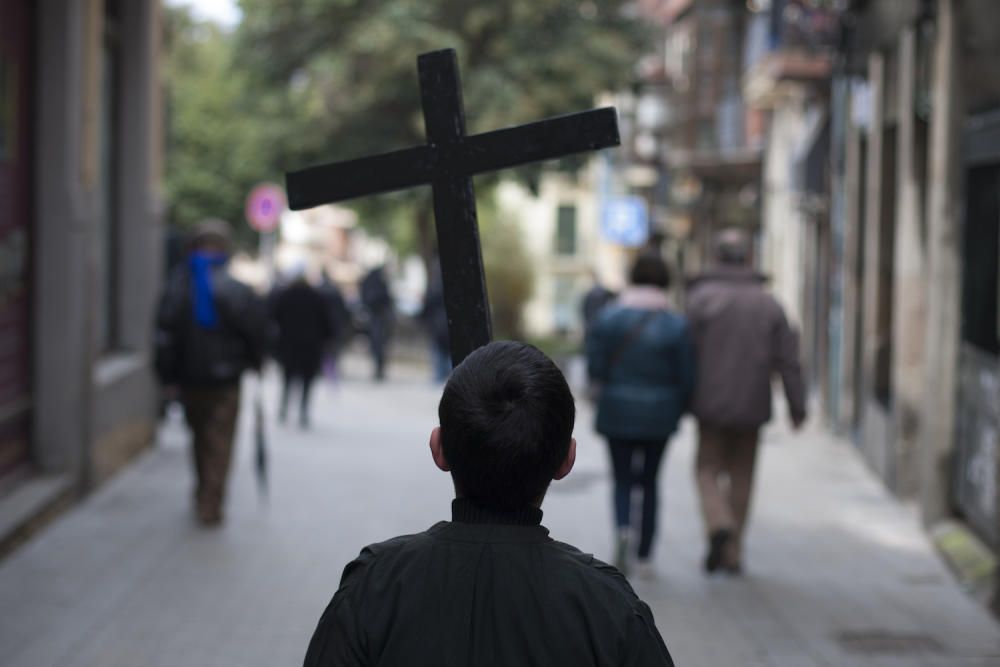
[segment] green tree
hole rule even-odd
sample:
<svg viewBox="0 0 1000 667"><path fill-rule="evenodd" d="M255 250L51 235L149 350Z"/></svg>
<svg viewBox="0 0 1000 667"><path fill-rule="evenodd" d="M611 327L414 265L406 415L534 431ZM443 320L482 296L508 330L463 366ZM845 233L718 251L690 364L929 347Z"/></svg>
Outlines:
<svg viewBox="0 0 1000 667"><path fill-rule="evenodd" d="M517 221L509 217L509 213L500 210L493 199L486 199L480 208L480 230L485 274L495 339L524 340L524 335L522 315L524 307L531 298L534 290L534 266L518 228Z"/></svg>
<svg viewBox="0 0 1000 667"><path fill-rule="evenodd" d="M626 0L569 1L565 0L299 0L276 3L269 0L242 0L243 20L237 32L239 60L251 73L255 86L286 103L289 115L274 158L282 169L376 153L424 142L415 60L417 53L454 46L460 59L469 132L479 132L591 107L597 93L626 87L645 42L641 25L625 13ZM388 210L403 204L415 219L415 242L424 258L432 256L434 243L428 192L423 189L391 197L369 198L359 203L363 221L391 216ZM538 167L518 170L517 176L533 186L539 173ZM481 178L476 183L483 190L493 181Z"/></svg>
<svg viewBox="0 0 1000 667"><path fill-rule="evenodd" d="M166 7L164 23L164 73L166 100L166 136L165 185L169 222L179 227L188 227L207 217L219 217L229 221L245 242L254 236L243 222L245 196L255 183L265 180L281 180L281 173L274 170L274 160L270 153L268 116L250 93L246 72L234 60L234 37L213 23L198 21L183 7Z"/></svg>

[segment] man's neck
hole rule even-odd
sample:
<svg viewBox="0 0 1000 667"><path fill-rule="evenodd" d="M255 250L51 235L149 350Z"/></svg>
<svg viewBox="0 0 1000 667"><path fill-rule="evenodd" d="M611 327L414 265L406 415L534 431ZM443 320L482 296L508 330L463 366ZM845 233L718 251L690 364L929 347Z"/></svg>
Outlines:
<svg viewBox="0 0 1000 667"><path fill-rule="evenodd" d="M512 510L485 507L465 498L459 497L452 501L452 521L458 523L495 524L518 525L540 525L543 514L540 508L531 505Z"/></svg>

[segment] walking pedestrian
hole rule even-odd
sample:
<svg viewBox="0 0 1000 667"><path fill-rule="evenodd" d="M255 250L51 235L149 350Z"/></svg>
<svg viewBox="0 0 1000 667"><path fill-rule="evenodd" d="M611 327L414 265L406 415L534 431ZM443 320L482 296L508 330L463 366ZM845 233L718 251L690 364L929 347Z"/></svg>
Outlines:
<svg viewBox="0 0 1000 667"><path fill-rule="evenodd" d="M385 275L384 267L380 266L373 269L363 278L360 288L361 301L366 311L370 346L374 367L374 377L377 382L385 379L388 348L394 316L394 302Z"/></svg>
<svg viewBox="0 0 1000 667"><path fill-rule="evenodd" d="M431 456L438 469L449 472L456 496L451 505L451 522L441 521L426 531L367 546L345 569L338 589L320 620L305 657L305 667L361 665L504 665L672 667L673 663L648 608L618 571L571 546L552 539L542 523L542 505L549 483L571 474L577 447L572 435L575 416L573 397L561 371L536 348L517 342L493 342L473 352L455 368L444 389L438 410L440 424L430 435Z"/></svg>
<svg viewBox="0 0 1000 667"><path fill-rule="evenodd" d="M323 361L323 373L332 382L337 381L339 357L343 348L348 342L352 332L352 318L343 295L339 287L329 276L326 271L323 270L318 290L326 305L332 328L332 333L326 345Z"/></svg>
<svg viewBox="0 0 1000 667"><path fill-rule="evenodd" d="M202 222L195 231L186 262L176 268L169 278L158 307L155 329L155 367L162 383L177 388L193 438L192 456L195 470L195 511L198 519L204 526L217 526L222 522L227 480L240 401L240 379L245 370L259 370L266 346L267 318L263 303L251 288L230 276L227 271L230 248L230 232L226 222L212 219Z"/></svg>
<svg viewBox="0 0 1000 667"><path fill-rule="evenodd" d="M584 328L585 338L587 336L597 316L603 308L614 301L616 294L607 288L601 283L596 271L591 270L591 275L592 285L585 294L580 304Z"/></svg>
<svg viewBox="0 0 1000 667"><path fill-rule="evenodd" d="M765 278L749 266L750 248L748 235L739 230L726 230L715 241L716 268L695 279L688 295L688 312L697 353L697 379L692 411L698 420L699 436L696 470L697 486L709 545L703 567L709 573L719 570L738 575L743 569L743 548L761 426L771 419L771 379L776 374L782 378L793 428L798 429L806 418L804 388L798 352L798 341L777 301L765 289Z"/></svg>
<svg viewBox="0 0 1000 667"><path fill-rule="evenodd" d="M325 345L332 336L333 328L328 304L317 289L307 282L304 272L300 269L289 284L279 289L271 301L271 317L276 330L275 356L283 370L283 386L278 420L283 422L287 419L288 405L293 388L297 388L300 394L299 422L302 429L310 426L309 407L310 392L314 379L320 370Z"/></svg>
<svg viewBox="0 0 1000 667"><path fill-rule="evenodd" d="M633 524L638 523L638 571L643 576L652 576L651 555L656 530L658 498L657 482L659 467L669 439L674 433L691 397L694 379L694 354L686 319L672 309L665 291L670 283L670 272L657 254L641 254L631 269L630 284L616 301L598 315L587 341L588 375L597 388L596 430L607 439L614 477L614 504L617 533L615 565L625 572L632 555ZM642 495L640 520L635 523L631 505L633 490Z"/></svg>
<svg viewBox="0 0 1000 667"><path fill-rule="evenodd" d="M433 262L421 311L419 317L426 329L429 340L432 365L433 380L440 383L446 380L451 370L451 362L447 314L445 304L442 278L439 264L436 258Z"/></svg>

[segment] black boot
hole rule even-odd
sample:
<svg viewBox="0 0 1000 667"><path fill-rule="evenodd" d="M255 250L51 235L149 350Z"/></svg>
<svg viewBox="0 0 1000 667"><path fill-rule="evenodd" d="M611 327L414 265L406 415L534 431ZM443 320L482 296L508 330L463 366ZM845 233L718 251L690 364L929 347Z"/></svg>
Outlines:
<svg viewBox="0 0 1000 667"><path fill-rule="evenodd" d="M721 529L713 532L710 536L709 545L709 550L704 563L704 568L707 573L711 574L718 570L723 562L726 547L732 537L731 532L727 529Z"/></svg>

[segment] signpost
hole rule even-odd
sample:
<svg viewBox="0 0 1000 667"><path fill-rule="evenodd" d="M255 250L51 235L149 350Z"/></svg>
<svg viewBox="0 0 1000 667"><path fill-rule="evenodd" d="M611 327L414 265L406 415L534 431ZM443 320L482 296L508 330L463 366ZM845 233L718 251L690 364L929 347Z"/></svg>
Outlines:
<svg viewBox="0 0 1000 667"><path fill-rule="evenodd" d="M246 200L245 216L249 226L259 233L259 259L266 265L268 274L273 277L273 261L275 233L286 206L285 192L279 185L268 183L260 183L252 189ZM254 462L258 485L259 497L266 497L268 486L268 467L266 433L263 408L263 375L259 372L254 400Z"/></svg>
<svg viewBox="0 0 1000 667"><path fill-rule="evenodd" d="M260 183L252 189L246 200L245 213L246 219L251 228L260 233L272 233L277 227L286 205L284 190L279 186L271 183Z"/></svg>
<svg viewBox="0 0 1000 667"><path fill-rule="evenodd" d="M419 55L418 68L427 144L419 146L289 173L286 177L291 208L297 210L367 195L429 184L432 189L453 364L457 365L472 351L490 341L492 332L479 237L472 175L616 145L620 143L615 108L606 108L547 119L526 125L467 136L456 54L452 48Z"/></svg>
<svg viewBox="0 0 1000 667"><path fill-rule="evenodd" d="M602 235L609 241L625 246L635 247L646 243L649 237L649 219L647 202L641 197L637 196L617 196L609 199L603 204L601 219L601 227Z"/></svg>
<svg viewBox="0 0 1000 667"><path fill-rule="evenodd" d="M245 207L245 217L250 227L259 233L259 243L258 256L267 268L268 275L273 274L273 259L275 240L275 233L280 223L281 217L287 205L284 190L278 185L271 183L262 183L255 186L248 195Z"/></svg>

